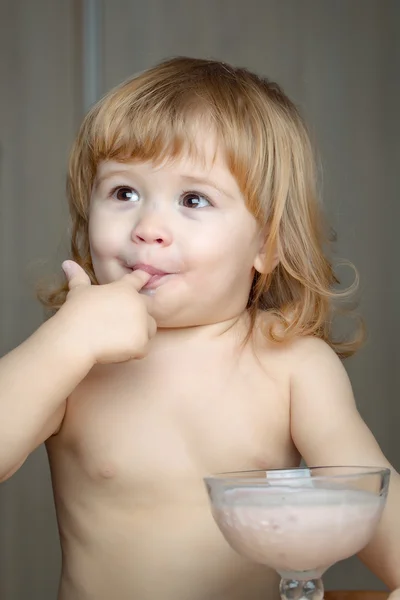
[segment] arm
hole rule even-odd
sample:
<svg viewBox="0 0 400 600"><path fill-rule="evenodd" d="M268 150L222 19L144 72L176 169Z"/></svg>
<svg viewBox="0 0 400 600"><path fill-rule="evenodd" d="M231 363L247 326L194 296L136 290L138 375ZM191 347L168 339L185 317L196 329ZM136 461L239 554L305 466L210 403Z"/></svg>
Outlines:
<svg viewBox="0 0 400 600"><path fill-rule="evenodd" d="M27 340L0 360L0 481L7 479L18 469L32 451L60 427L66 407L66 399L92 367L88 353L86 357L78 352L79 345L75 344L67 328L57 314L44 324Z"/></svg>
<svg viewBox="0 0 400 600"><path fill-rule="evenodd" d="M372 541L359 555L363 562L392 589L400 587L400 568L399 564L400 548L400 476L389 464L372 434L362 419L357 410L348 376L341 362L333 351L323 341L316 339L302 339L294 348L292 357L291 394L291 431L294 442L307 464L311 466L324 465L357 465L389 467L392 471L387 503L377 532Z"/></svg>

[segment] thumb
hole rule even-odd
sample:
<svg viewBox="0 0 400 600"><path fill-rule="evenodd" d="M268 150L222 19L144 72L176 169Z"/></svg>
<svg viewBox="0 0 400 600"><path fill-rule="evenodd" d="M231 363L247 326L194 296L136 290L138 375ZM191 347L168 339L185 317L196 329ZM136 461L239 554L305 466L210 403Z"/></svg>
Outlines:
<svg viewBox="0 0 400 600"><path fill-rule="evenodd" d="M82 267L75 262L70 260L67 260L62 263L62 268L66 276L70 290L79 286L83 285L87 286L91 284L90 278L82 268Z"/></svg>

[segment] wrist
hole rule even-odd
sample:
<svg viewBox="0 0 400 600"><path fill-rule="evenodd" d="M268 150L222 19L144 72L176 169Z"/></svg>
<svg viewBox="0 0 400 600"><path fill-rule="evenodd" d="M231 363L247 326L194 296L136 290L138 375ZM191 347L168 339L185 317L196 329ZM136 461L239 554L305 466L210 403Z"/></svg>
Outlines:
<svg viewBox="0 0 400 600"><path fill-rule="evenodd" d="M79 324L74 322L67 313L61 309L44 323L32 337L40 339L40 343L47 347L51 353L55 354L59 359L72 366L84 376L92 368L95 363L90 351L89 344L85 343L85 337Z"/></svg>

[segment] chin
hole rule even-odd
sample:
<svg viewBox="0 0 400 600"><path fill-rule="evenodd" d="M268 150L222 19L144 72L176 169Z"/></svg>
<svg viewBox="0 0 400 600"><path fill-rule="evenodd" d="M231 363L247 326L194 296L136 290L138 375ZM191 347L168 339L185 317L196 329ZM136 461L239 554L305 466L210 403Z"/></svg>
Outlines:
<svg viewBox="0 0 400 600"><path fill-rule="evenodd" d="M187 320L182 319L175 315L176 316L166 314L165 311L159 311L153 310L151 313L156 322L158 329L175 329L188 327L193 325L193 323Z"/></svg>
<svg viewBox="0 0 400 600"><path fill-rule="evenodd" d="M156 322L158 329L182 329L200 325L203 323L198 322L198 318L196 319L195 315L189 316L190 315L185 316L177 314L177 310L168 311L164 309L157 310L156 306L155 309L151 308L151 313Z"/></svg>

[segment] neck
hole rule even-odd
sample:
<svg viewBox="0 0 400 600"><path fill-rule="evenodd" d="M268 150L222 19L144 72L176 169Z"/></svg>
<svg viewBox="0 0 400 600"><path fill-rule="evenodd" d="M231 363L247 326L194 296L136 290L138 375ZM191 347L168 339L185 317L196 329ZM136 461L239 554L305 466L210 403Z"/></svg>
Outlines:
<svg viewBox="0 0 400 600"><path fill-rule="evenodd" d="M245 336L248 330L249 322L249 317L246 311L237 316L220 322L201 325L194 325L189 327L175 328L170 328L164 327L157 330L156 338L163 343L166 341L178 341L178 342L194 340L213 340L230 335Z"/></svg>

